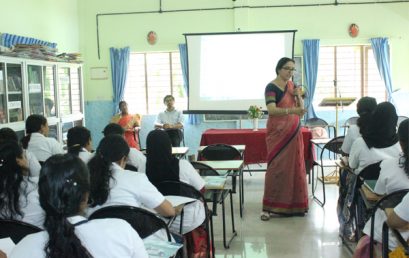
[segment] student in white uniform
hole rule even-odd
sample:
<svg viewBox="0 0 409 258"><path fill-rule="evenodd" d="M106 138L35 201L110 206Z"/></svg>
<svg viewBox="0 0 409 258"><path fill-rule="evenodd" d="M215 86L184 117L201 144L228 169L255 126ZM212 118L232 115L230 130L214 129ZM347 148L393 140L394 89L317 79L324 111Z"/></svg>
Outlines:
<svg viewBox="0 0 409 258"><path fill-rule="evenodd" d="M170 202L166 200L162 194L151 184L144 173L129 171L124 169L129 151L129 146L123 137L118 135L108 135L102 139L97 149L96 154L89 162L88 166L90 170L91 180L91 189L90 194L91 204L87 211L88 215L97 210L103 207L115 205L128 205L138 207L145 207L149 209L153 209L161 215L165 217L175 216L175 211Z"/></svg>
<svg viewBox="0 0 409 258"><path fill-rule="evenodd" d="M146 157L142 152L135 148L130 147L130 149L126 163L136 168L138 172L140 172L145 173L146 161ZM104 128L103 132L104 136L112 135L113 134L122 136L126 141L125 136L125 130L119 125L115 123L110 123Z"/></svg>
<svg viewBox="0 0 409 258"><path fill-rule="evenodd" d="M355 140L351 148L349 159L349 166L354 169L354 173L358 175L362 169L372 164L389 158L398 157L402 150L398 142L398 137L396 131L397 119L398 119L395 108L390 102L383 102L376 107L371 117L367 132L364 132L362 136Z"/></svg>
<svg viewBox="0 0 409 258"><path fill-rule="evenodd" d="M35 155L39 162L44 162L51 156L55 154L61 154L64 152L62 146L56 139L48 137L49 128L48 125L47 120L44 116L35 114L29 116L26 121L26 136L22 140L23 148L28 150Z"/></svg>
<svg viewBox="0 0 409 258"><path fill-rule="evenodd" d="M350 125L346 134L341 148L344 153L349 154L353 143L357 138L361 136L361 131L367 131L371 114L377 105L376 99L371 97L366 96L360 99L357 104L357 112L359 116L358 120L356 125Z"/></svg>
<svg viewBox="0 0 409 258"><path fill-rule="evenodd" d="M79 157L86 165L90 159L95 155L91 153L92 149L92 145L91 132L86 128L82 126L76 126L74 127L69 129L67 135L67 141L68 153L70 153L74 155Z"/></svg>
<svg viewBox="0 0 409 258"><path fill-rule="evenodd" d="M381 171L374 190L378 195L385 195L403 189L409 189L409 119L407 119L401 123L398 130L399 140L399 144L401 145L403 152L401 155L391 159L385 160L381 163ZM381 244L382 238L382 224L386 221L387 217L383 210L377 209L375 216L374 231L374 240ZM361 252L365 248L369 248L363 243L369 243L368 239L370 234L371 224L371 219L366 223L363 231L366 235L359 240L357 252ZM390 233L389 238L389 248L392 249L397 248L398 242L394 235ZM401 231L401 234L406 241L409 237L409 231ZM409 215L409 208L405 213Z"/></svg>
<svg viewBox="0 0 409 258"><path fill-rule="evenodd" d="M112 258L119 257L147 258L148 256L141 239L137 233L126 221L117 219L101 219L88 221L82 214L87 204L90 187L88 170L83 162L77 157L70 154L64 155L54 155L46 161L42 169L39 182L39 191L40 203L46 213L44 226L46 230L38 233L28 235L19 242L11 253L11 258L23 258L32 257L39 258L48 257L53 258L84 257Z"/></svg>
<svg viewBox="0 0 409 258"><path fill-rule="evenodd" d="M147 137L147 154L146 175L153 185L157 185L161 182L166 181L172 181L183 182L191 185L199 191L204 190L205 182L189 162L183 159L180 160L172 155L172 146L170 138L167 133L161 130L152 130ZM205 217L205 212L203 203L199 201L195 201L195 202L188 204L184 207L182 234L185 234L193 230L203 224ZM171 226L171 230L179 233L180 227L180 216L178 216Z"/></svg>
<svg viewBox="0 0 409 258"><path fill-rule="evenodd" d="M29 172L31 173L28 175L38 177L40 173L41 166L36 157L30 151L24 150L23 151L23 156L24 154L28 161ZM14 130L10 128L5 127L0 129L0 143L7 141L13 141L18 142L18 137Z"/></svg>
<svg viewBox="0 0 409 258"><path fill-rule="evenodd" d="M0 144L0 218L9 219L20 220L39 227L42 227L44 219L44 213L39 203L37 189L38 177L32 177L28 176L28 162L23 153L23 151L16 141L9 141Z"/></svg>

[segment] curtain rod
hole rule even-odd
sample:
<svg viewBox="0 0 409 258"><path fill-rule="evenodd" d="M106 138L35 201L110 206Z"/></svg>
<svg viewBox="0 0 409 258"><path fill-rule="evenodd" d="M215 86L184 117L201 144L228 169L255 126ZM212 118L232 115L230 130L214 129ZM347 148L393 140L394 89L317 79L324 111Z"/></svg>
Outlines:
<svg viewBox="0 0 409 258"><path fill-rule="evenodd" d="M229 7L207 8L185 9L166 10L162 10L162 0L159 0L159 10L155 11L148 11L128 12L108 13L104 13L96 14L97 45L98 59L100 59L100 50L99 27L99 17L102 16L128 15L147 14L161 14L166 13L185 12L208 11L219 11L226 10L245 9L243 8L252 9L275 8L282 8L305 7L319 7L328 6L351 5L355 5L378 4L387 4L402 3L409 2L409 0L384 1L368 2L343 3L339 3L337 0L333 3L315 4L304 4L282 5L274 5L252 6L235 6Z"/></svg>

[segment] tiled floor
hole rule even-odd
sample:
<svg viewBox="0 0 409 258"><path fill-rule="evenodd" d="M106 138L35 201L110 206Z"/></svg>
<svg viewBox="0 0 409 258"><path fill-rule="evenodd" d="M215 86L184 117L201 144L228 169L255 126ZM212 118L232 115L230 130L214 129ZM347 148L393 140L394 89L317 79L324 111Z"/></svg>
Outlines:
<svg viewBox="0 0 409 258"><path fill-rule="evenodd" d="M311 191L309 195L310 207L309 213L304 217L272 218L268 221L260 221L261 206L264 184L264 172L254 172L251 177L248 173L245 173L244 181L245 187L245 208L243 218L239 217L238 194L233 195L235 210L235 223L238 234L232 242L229 249L223 248L222 235L222 226L221 209L218 216L213 218L214 222L216 257L224 257L229 258L236 257L259 258L267 258L276 257L285 258L289 257L334 258L350 258L352 255L342 244L338 234L338 222L336 212L336 204L338 196L338 187L335 185L327 185L326 189L327 195L327 202L323 209L316 202L312 200ZM231 233L230 226L230 215L227 219L229 234ZM230 214L230 210L226 210L226 214ZM308 185L310 192L312 185ZM230 207L228 202L225 207ZM318 187L317 191L322 190Z"/></svg>

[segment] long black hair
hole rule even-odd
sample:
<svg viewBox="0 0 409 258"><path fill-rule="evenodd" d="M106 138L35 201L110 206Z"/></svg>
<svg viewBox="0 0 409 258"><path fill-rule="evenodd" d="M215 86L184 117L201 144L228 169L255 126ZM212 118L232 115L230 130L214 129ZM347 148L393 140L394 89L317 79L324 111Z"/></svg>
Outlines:
<svg viewBox="0 0 409 258"><path fill-rule="evenodd" d="M91 135L90 131L86 128L82 126L76 126L74 127L69 129L67 135L67 141L68 153L70 153L76 156L78 156L80 151L91 141Z"/></svg>
<svg viewBox="0 0 409 258"><path fill-rule="evenodd" d="M179 181L179 160L172 155L172 148L171 141L168 135L165 131L161 130L153 130L148 134L146 143L147 145L146 175L153 185L157 186L156 185L163 181Z"/></svg>
<svg viewBox="0 0 409 258"><path fill-rule="evenodd" d="M37 114L32 114L34 115L30 115L26 120L25 124L26 134L21 141L24 149L27 149L28 145L29 142L31 137L31 133L35 133L40 131L42 126L44 126L47 124L47 120L44 116Z"/></svg>
<svg viewBox="0 0 409 258"><path fill-rule="evenodd" d="M405 120L401 122L398 129L398 133L399 141L401 145L403 153L403 156L402 156L400 161L401 165L404 169L405 173L409 176L409 119L405 119Z"/></svg>
<svg viewBox="0 0 409 258"><path fill-rule="evenodd" d="M386 148L392 146L398 142L398 138L396 130L397 122L398 118L395 107L391 103L387 102L383 102L378 104L371 116L369 125L368 130L363 132L362 136L369 149L373 147L378 148Z"/></svg>
<svg viewBox="0 0 409 258"><path fill-rule="evenodd" d="M6 127L0 129L0 143L8 141L14 141L18 142L18 137L16 133L13 129Z"/></svg>
<svg viewBox="0 0 409 258"><path fill-rule="evenodd" d="M18 164L16 158L22 158L23 152L21 148L16 141L6 141L0 145L0 217L8 219L15 219L19 216L23 215L21 211L20 203L19 203L21 191L21 186L26 188L27 184L24 186L25 182L23 179L23 170Z"/></svg>
<svg viewBox="0 0 409 258"><path fill-rule="evenodd" d="M375 98L366 96L359 99L359 100L357 104L357 112L359 116L358 121L357 119L357 124L359 128L361 136L367 132L369 126L372 113L375 109L377 105L377 102Z"/></svg>
<svg viewBox="0 0 409 258"><path fill-rule="evenodd" d="M44 248L47 258L65 258L74 257L87 258L91 256L75 234L75 227L67 219L67 218L81 213L81 205L85 202L90 189L88 169L84 163L77 157L70 154L59 154L51 157L46 161L40 172L39 187L39 201L46 214L45 219L44 226L48 233L49 239Z"/></svg>
<svg viewBox="0 0 409 258"><path fill-rule="evenodd" d="M123 157L127 157L130 151L129 147L127 143L122 136L118 135L108 135L102 139L96 151L96 155L88 162L88 167L90 171L91 184L90 191L90 197L91 201L90 206L93 207L104 204L108 198L110 190L109 183L112 176L112 172L110 168L112 162L120 161Z"/></svg>

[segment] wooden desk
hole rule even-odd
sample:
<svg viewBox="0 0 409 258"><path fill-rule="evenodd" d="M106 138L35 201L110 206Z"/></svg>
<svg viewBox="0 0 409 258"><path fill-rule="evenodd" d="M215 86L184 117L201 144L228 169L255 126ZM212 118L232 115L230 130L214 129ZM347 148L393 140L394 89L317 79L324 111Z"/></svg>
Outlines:
<svg viewBox="0 0 409 258"><path fill-rule="evenodd" d="M243 214L244 202L244 186L243 173L244 161L242 160L228 160L226 161L197 161L199 162L209 166L216 170L220 170L233 171L238 173L239 179L239 202L240 212L240 216L241 218ZM235 176L234 174L230 174L231 176Z"/></svg>

